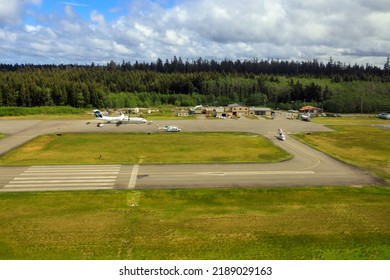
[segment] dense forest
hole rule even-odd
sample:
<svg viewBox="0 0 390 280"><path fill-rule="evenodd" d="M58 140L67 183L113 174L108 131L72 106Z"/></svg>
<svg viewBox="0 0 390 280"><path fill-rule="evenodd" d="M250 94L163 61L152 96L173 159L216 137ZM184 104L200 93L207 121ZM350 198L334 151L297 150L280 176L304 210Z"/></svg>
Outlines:
<svg viewBox="0 0 390 280"><path fill-rule="evenodd" d="M37 106L61 106L68 105L78 108L96 107L100 108L143 107L159 106L165 104L180 106L193 106L198 104L218 106L223 106L233 102L249 106L278 107L282 109L297 108L304 104L312 104L323 108L329 112L352 113L375 113L390 110L390 68L389 57L382 68L369 65L348 65L330 60L325 64L316 60L304 62L276 60L230 60L218 61L201 59L190 61L175 57L170 60L152 62L148 63L128 62L116 63L112 61L104 65L32 65L28 64L18 65L0 64L0 106L32 107Z"/></svg>

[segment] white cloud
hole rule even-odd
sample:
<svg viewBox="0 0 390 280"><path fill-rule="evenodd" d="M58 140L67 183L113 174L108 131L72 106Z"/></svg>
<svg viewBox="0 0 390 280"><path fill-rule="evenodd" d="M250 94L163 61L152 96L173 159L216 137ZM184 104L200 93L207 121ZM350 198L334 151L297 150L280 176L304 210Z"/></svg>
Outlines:
<svg viewBox="0 0 390 280"><path fill-rule="evenodd" d="M26 25L25 28L26 31L30 33L32 33L39 32L42 28L43 27L39 25L35 26L30 25Z"/></svg>
<svg viewBox="0 0 390 280"><path fill-rule="evenodd" d="M117 54L122 55L128 55L132 53L132 51L125 46L125 45L117 43L118 42L113 42L113 49Z"/></svg>
<svg viewBox="0 0 390 280"><path fill-rule="evenodd" d="M5 23L12 24L16 23L20 20L21 12L21 4L17 1L0 1L0 23Z"/></svg>
<svg viewBox="0 0 390 280"><path fill-rule="evenodd" d="M167 44L174 45L178 45L183 46L189 43L189 41L190 41L188 36L179 33L179 32L170 29L166 31L164 40Z"/></svg>
<svg viewBox="0 0 390 280"><path fill-rule="evenodd" d="M105 23L105 18L103 14L101 14L95 10L94 10L90 13L90 17L92 21L96 22L101 25L104 25Z"/></svg>
<svg viewBox="0 0 390 280"><path fill-rule="evenodd" d="M149 39L155 36L155 33L152 27L147 26L136 22L133 27L133 28L141 34L143 34L144 37Z"/></svg>
<svg viewBox="0 0 390 280"><path fill-rule="evenodd" d="M22 20L25 5L30 3L38 6L39 5L41 4L41 0L0 0L0 25L3 24L10 24L12 25L20 23Z"/></svg>
<svg viewBox="0 0 390 280"><path fill-rule="evenodd" d="M31 44L30 42L30 47L34 50L35 50L39 53L46 53L52 51L52 47L49 45L44 43L32 42Z"/></svg>
<svg viewBox="0 0 390 280"><path fill-rule="evenodd" d="M84 29L83 28L78 22L77 22L66 20L62 20L61 23L63 30L64 31L68 33L84 33L81 31L88 31Z"/></svg>
<svg viewBox="0 0 390 280"><path fill-rule="evenodd" d="M0 41L4 42L4 45L13 44L17 42L17 34L11 32L7 30L0 29Z"/></svg>
<svg viewBox="0 0 390 280"><path fill-rule="evenodd" d="M370 1L362 0L358 0L358 3L363 6L370 10L377 11L386 12L390 12L390 5L388 0L378 0Z"/></svg>
<svg viewBox="0 0 390 280"><path fill-rule="evenodd" d="M67 2L63 7L63 14L50 13L43 16L41 12L36 20L40 24L24 24L22 29L17 26L22 22L26 3L37 5L42 3L38 0L18 1L14 0L0 1L0 50L12 44L23 47L27 41L32 47L31 57L40 56L44 49L47 53L39 61L48 57L60 63L69 62L81 63L94 61L129 60L154 61L157 57L170 59L174 55L192 59L200 57L222 59L280 58L290 60L327 59L331 56L346 62L362 61L366 58L366 63L383 65L386 56L390 56L390 3L385 0L366 1L360 0L320 0L312 1L290 0L182 0L172 7L157 6L159 2L145 1L133 1L129 4L113 7L105 12L110 13L110 20L106 20L107 14L97 8L84 5L83 10L89 9L86 19L77 14L76 2ZM112 19L113 10L122 12L119 17ZM57 46L50 48L44 45L45 40ZM17 62L19 53L15 51L14 57ZM126 9L128 14L122 15Z"/></svg>
<svg viewBox="0 0 390 280"><path fill-rule="evenodd" d="M73 5L72 5L68 3L65 6L65 13L67 17L73 18L77 17L77 15L74 10Z"/></svg>
<svg viewBox="0 0 390 280"><path fill-rule="evenodd" d="M62 2L60 3L68 6L76 6L87 7L88 5L80 3L72 2Z"/></svg>

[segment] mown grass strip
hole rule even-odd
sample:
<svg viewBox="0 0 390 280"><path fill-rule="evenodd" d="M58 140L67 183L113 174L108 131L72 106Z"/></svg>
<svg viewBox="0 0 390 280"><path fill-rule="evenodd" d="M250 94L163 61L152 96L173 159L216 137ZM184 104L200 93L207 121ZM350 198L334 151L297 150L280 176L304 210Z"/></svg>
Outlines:
<svg viewBox="0 0 390 280"><path fill-rule="evenodd" d="M188 190L184 189L162 190L19 193L0 193L0 259L256 259L390 259L390 246L388 241L390 237L390 188L365 187L361 188L337 187L311 188L204 189Z"/></svg>
<svg viewBox="0 0 390 280"><path fill-rule="evenodd" d="M140 133L101 133L97 134L79 133L68 133L59 135L43 135L0 157L0 164L5 165L69 164L123 164L136 163L140 164L151 163L198 163L231 162L276 162L292 157L281 149L273 144L262 136L242 133L156 133L152 134Z"/></svg>
<svg viewBox="0 0 390 280"><path fill-rule="evenodd" d="M68 116L72 115L74 116L81 115L85 114L86 109L70 107L71 106L52 106L30 107L14 107L0 106L0 117L10 118L13 117L19 117L36 118L37 115L44 118L50 118L54 119L58 116Z"/></svg>
<svg viewBox="0 0 390 280"><path fill-rule="evenodd" d="M383 129L366 125L332 125L331 127L336 132L318 132L309 134L301 133L296 135L297 138L314 147L341 160L352 164L375 174L389 182L390 182L390 144L389 146L390 133L390 129Z"/></svg>

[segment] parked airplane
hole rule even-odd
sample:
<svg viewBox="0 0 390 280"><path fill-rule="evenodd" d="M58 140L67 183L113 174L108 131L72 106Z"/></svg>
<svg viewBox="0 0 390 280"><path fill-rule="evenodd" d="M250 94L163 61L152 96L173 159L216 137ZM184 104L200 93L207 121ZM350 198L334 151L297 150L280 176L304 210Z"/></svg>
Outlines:
<svg viewBox="0 0 390 280"><path fill-rule="evenodd" d="M117 124L117 126L121 125L122 124L143 124L148 123L146 124L151 124L151 121L147 121L146 119L139 117L132 117L126 116L121 112L120 111L120 116L111 117L102 115L102 114L98 109L94 109L94 114L96 119L103 122L104 123L112 123ZM104 124L98 122L98 126L100 127Z"/></svg>
<svg viewBox="0 0 390 280"><path fill-rule="evenodd" d="M173 125L167 125L163 127L162 127L158 125L157 124L158 129L167 131L168 132L179 132L182 130L178 127Z"/></svg>
<svg viewBox="0 0 390 280"><path fill-rule="evenodd" d="M286 137L282 129L278 129L278 134L277 138L280 140L285 141L286 139Z"/></svg>
<svg viewBox="0 0 390 280"><path fill-rule="evenodd" d="M106 123L116 123L123 120L125 116L124 116L122 112L119 113L122 115L118 116L111 117L103 115L98 109L96 109L93 111L96 119L103 121Z"/></svg>

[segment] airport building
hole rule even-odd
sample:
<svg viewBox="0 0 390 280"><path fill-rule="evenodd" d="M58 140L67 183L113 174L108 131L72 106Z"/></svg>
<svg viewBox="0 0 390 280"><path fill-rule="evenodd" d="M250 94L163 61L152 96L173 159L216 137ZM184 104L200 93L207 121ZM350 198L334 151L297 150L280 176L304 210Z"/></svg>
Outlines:
<svg viewBox="0 0 390 280"><path fill-rule="evenodd" d="M217 107L205 107L201 105L198 105L188 111L191 114L204 114L207 116L212 116L220 118L238 118L242 116L248 115L265 116L272 116L273 111L269 108L262 108L250 107L234 103L235 104L230 104L224 107L221 106Z"/></svg>
<svg viewBox="0 0 390 280"><path fill-rule="evenodd" d="M323 111L321 108L320 108L313 106L307 105L309 106L304 106L299 109L300 112L306 114L313 114L318 115L324 112Z"/></svg>
<svg viewBox="0 0 390 280"><path fill-rule="evenodd" d="M263 116L272 116L273 111L269 108L258 108L252 107L250 108L249 109L249 113L250 115Z"/></svg>

